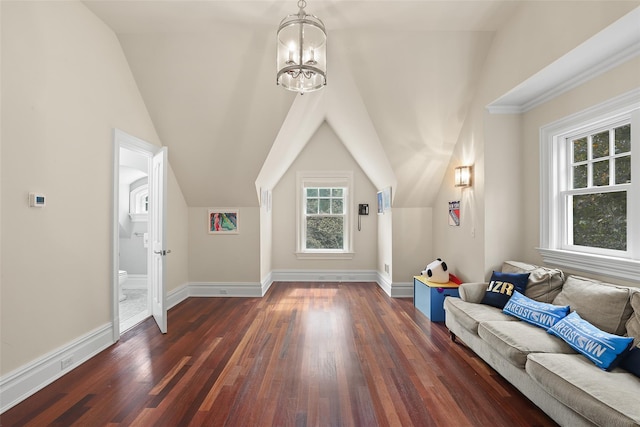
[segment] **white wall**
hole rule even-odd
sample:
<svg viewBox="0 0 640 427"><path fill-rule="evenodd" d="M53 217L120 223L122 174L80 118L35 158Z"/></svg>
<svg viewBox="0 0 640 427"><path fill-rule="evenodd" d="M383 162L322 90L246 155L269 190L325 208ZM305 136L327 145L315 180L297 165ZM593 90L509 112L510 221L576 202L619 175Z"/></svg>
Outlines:
<svg viewBox="0 0 640 427"><path fill-rule="evenodd" d="M0 373L4 375L90 332L111 322L112 283L111 236L113 148L112 129L116 127L155 144L160 142L115 35L80 2L1 2L2 14L2 168L2 239L1 243L2 265L0 332L2 340ZM47 195L47 207L39 209L28 207L27 195L32 190ZM169 193L169 206L179 198L180 188L173 184ZM186 280L186 268L173 279L179 281Z"/></svg>
<svg viewBox="0 0 640 427"><path fill-rule="evenodd" d="M272 263L274 270L376 270L377 262L377 216L375 212L377 204L376 189L328 124L324 122L319 128L273 190L273 230ZM369 203L370 215L361 217L361 231L357 231L357 224L354 224L354 257L350 260L298 260L296 254L296 171L330 171L354 171L354 189L352 200L352 209L356 210L358 204ZM357 222L357 215L352 218Z"/></svg>

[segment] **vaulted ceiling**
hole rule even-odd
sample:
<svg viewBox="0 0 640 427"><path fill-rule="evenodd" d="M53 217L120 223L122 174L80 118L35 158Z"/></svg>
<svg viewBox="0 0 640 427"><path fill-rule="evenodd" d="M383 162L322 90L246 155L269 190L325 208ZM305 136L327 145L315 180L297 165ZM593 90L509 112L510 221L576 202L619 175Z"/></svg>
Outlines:
<svg viewBox="0 0 640 427"><path fill-rule="evenodd" d="M169 159L189 206L231 205L236 206L258 206L254 183L297 96L275 85L275 31L281 18L298 10L295 0L115 1L90 0L84 3L116 33L163 145L169 146ZM514 1L396 1L309 0L306 11L321 17L327 26L329 53L327 90L333 82L343 79L338 70L349 70L355 89L333 94L333 98L358 94L397 181L394 204L398 206L432 206L475 90L476 81L494 34L519 5ZM343 140L352 133L336 132ZM333 102L336 108L349 103Z"/></svg>

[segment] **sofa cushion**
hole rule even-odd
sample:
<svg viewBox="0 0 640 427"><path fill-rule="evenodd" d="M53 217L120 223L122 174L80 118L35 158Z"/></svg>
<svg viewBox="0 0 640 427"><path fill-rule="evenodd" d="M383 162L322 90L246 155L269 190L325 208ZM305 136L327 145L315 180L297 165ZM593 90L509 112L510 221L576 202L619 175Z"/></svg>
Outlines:
<svg viewBox="0 0 640 427"><path fill-rule="evenodd" d="M629 289L600 282L596 280L575 276L568 276L561 291L553 301L554 305L569 305L571 310L578 312L581 317L603 331L618 335L625 334L625 325L631 314L632 310L629 300Z"/></svg>
<svg viewBox="0 0 640 427"><path fill-rule="evenodd" d="M631 304L633 311L629 319L626 324L626 335L630 337L634 337L634 344L638 347L640 347L640 291L633 291L631 298Z"/></svg>
<svg viewBox="0 0 640 427"><path fill-rule="evenodd" d="M526 296L540 302L551 303L560 292L565 279L564 274L561 270L557 269L543 267L515 261L505 261L502 266L502 272L511 273L530 273L525 293Z"/></svg>
<svg viewBox="0 0 640 427"><path fill-rule="evenodd" d="M524 369L528 354L535 352L570 353L575 353L575 351L563 341L546 333L544 329L538 328L521 321L510 322L498 321L481 322L478 328L478 335L492 347L497 353L501 355L516 367Z"/></svg>
<svg viewBox="0 0 640 427"><path fill-rule="evenodd" d="M640 393L640 378L635 377L619 367L609 372L599 369L582 356L569 354L530 353L525 367L526 371L538 385L553 397L595 424L605 426L637 426L640 421L640 407L638 400Z"/></svg>
<svg viewBox="0 0 640 427"><path fill-rule="evenodd" d="M516 291L505 306L503 312L542 328L546 330L563 318L569 313L569 306L558 306L537 301L529 298Z"/></svg>
<svg viewBox="0 0 640 427"><path fill-rule="evenodd" d="M529 274L527 273L503 273L494 271L492 275L484 296L481 303L489 305L502 309L515 290L524 293L526 288Z"/></svg>
<svg viewBox="0 0 640 427"><path fill-rule="evenodd" d="M633 339L629 337L623 337L603 332L580 317L577 312L573 312L566 317L547 330L548 333L556 336L566 341L572 348L581 353L599 367L606 370L609 370L617 365L631 347L633 343Z"/></svg>
<svg viewBox="0 0 640 427"><path fill-rule="evenodd" d="M487 305L463 301L459 298L453 297L447 297L444 301L444 308L448 316L455 316L456 320L466 329L475 334L478 334L478 326L480 322L497 320L500 321L518 321L516 318L506 315L500 309Z"/></svg>

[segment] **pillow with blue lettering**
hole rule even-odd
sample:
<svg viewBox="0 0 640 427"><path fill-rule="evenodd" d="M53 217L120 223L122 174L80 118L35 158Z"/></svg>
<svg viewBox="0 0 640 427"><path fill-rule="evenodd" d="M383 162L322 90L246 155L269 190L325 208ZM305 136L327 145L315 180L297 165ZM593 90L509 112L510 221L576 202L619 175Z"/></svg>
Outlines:
<svg viewBox="0 0 640 427"><path fill-rule="evenodd" d="M621 362L620 367L628 371L636 376L640 378L640 347L636 347L629 351Z"/></svg>
<svg viewBox="0 0 640 427"><path fill-rule="evenodd" d="M623 359L627 352L633 344L633 338L614 335L600 330L580 317L577 312L574 311L546 331L566 341L571 347L585 356L597 366L604 370L610 370L617 366L619 362Z"/></svg>
<svg viewBox="0 0 640 427"><path fill-rule="evenodd" d="M569 306L560 306L536 301L529 298L517 291L514 291L513 295L508 301L503 309L504 313L508 314L539 327L546 329L550 328L560 320L567 316L569 312Z"/></svg>
<svg viewBox="0 0 640 427"><path fill-rule="evenodd" d="M517 291L524 295L530 273L503 273L494 271L481 303L493 306L502 309L513 294L514 291Z"/></svg>

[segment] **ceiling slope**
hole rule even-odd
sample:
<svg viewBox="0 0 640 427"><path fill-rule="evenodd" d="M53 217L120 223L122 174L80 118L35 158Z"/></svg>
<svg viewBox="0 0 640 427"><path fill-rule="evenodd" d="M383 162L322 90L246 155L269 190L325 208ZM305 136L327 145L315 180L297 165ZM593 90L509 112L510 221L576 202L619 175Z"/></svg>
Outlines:
<svg viewBox="0 0 640 427"><path fill-rule="evenodd" d="M278 22L287 14L296 12L295 1L264 0L158 1L85 1L86 6L115 31L163 144L169 147L170 162L189 206L257 206L256 183L271 188L324 119L330 125L377 188L393 186L394 206L432 206L475 90L476 79L495 32L517 6L517 1L355 1L311 0L306 10L321 17L327 25L329 41L328 85L314 101L311 94L300 97L275 85L275 33ZM269 154L285 152L285 157Z"/></svg>

